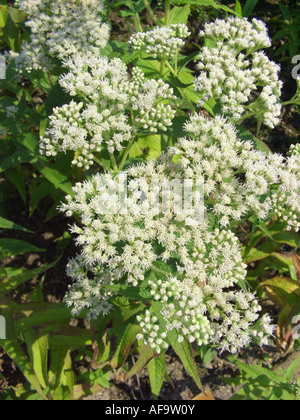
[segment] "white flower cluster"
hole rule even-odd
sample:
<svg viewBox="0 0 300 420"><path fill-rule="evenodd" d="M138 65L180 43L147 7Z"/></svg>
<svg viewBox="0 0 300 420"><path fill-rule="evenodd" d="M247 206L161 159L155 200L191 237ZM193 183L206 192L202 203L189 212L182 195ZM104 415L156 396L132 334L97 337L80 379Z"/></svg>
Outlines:
<svg viewBox="0 0 300 420"><path fill-rule="evenodd" d="M192 117L186 127L196 139L182 139L177 148L172 148L156 162L150 161L127 170L128 182L127 212L121 212L118 194L112 199L111 191L118 191L123 173L113 178L109 175L96 175L89 181L74 186L74 197L67 197L67 203L60 208L70 216L75 213L81 216L81 227L74 225L71 231L78 235L76 242L82 249L81 253L83 265L105 267L110 273L112 282L127 282L137 286L140 282L147 281L154 300L161 302L163 322L151 310L138 320L143 329L139 337L158 352L168 344L168 331L177 330L179 342L186 339L192 342L214 344L222 350L236 351L254 339L265 345L268 336L274 331L270 318L266 315L258 322L260 309L256 297L245 290L246 267L243 263L239 240L230 229L222 230L221 226L240 219L243 215L255 214L263 219L272 207L272 194L277 192L284 179L294 166L293 159L288 165L281 156L256 151L251 143L239 141L233 126L221 117L211 120L198 115ZM191 210L188 214L183 211L179 214L175 212L176 192L170 195L171 204L168 212L162 212L162 204L158 204L157 208L142 208L138 201L153 181L159 190L154 189L152 197L160 197L158 203L162 203L167 183L176 177L183 179L203 178L206 208L209 213L214 213L219 221L220 229L212 228L216 221L206 218L196 223L191 222L195 216ZM177 277L173 277L156 269L158 262L168 263L175 260ZM158 279L148 281L147 273L151 270ZM297 153L293 150L291 160ZM262 201L263 196L271 197Z"/></svg>
<svg viewBox="0 0 300 420"><path fill-rule="evenodd" d="M201 93L200 106L211 98L219 103L223 114L231 117L236 121L246 116L251 116L255 115L257 119L272 128L280 123L281 108L280 99L282 83L279 79L280 67L268 59L264 52L255 52L257 50L271 45L265 24L255 19L250 23L246 19L230 18L205 25L205 29L199 34L216 42L213 48L204 47L200 53L197 68L202 72L195 80L194 86L195 90Z"/></svg>
<svg viewBox="0 0 300 420"><path fill-rule="evenodd" d="M300 227L300 144L291 146L290 153L290 157L288 157L284 166L281 170L280 173L281 182L277 190L271 195L274 212L280 219L284 221L287 226L287 230L299 231Z"/></svg>
<svg viewBox="0 0 300 420"><path fill-rule="evenodd" d="M183 24L174 24L169 26L157 27L146 32L140 32L133 35L128 41L129 45L133 51L144 51L155 59L170 59L174 57L177 51L184 46L184 39L188 37L190 33L187 26Z"/></svg>
<svg viewBox="0 0 300 420"><path fill-rule="evenodd" d="M99 55L99 48L105 47L108 41L110 33L110 29L108 24L103 22L102 14L104 10L104 6L101 0L31 0L20 0L19 7L23 11L29 16L26 25L31 30L31 38L30 42L25 42L22 51L16 61L16 65L20 68L26 68L27 71L41 69L48 72L52 65L51 57L56 57L61 61L70 56L77 55L83 55L87 56Z"/></svg>
<svg viewBox="0 0 300 420"><path fill-rule="evenodd" d="M268 35L267 27L264 22L256 19L252 19L252 23L245 19L231 17L226 20L218 19L211 23L206 23L203 31L200 32L200 36L208 38L216 42L220 41L222 42L226 41L231 48L237 51L247 50L247 53L251 53L259 49L267 48L271 46L271 41Z"/></svg>
<svg viewBox="0 0 300 420"><path fill-rule="evenodd" d="M14 117L18 110L18 108L14 105L10 105L12 106L7 106L5 109L6 114L7 118Z"/></svg>
<svg viewBox="0 0 300 420"><path fill-rule="evenodd" d="M160 344L167 335L168 332L174 329L180 334L178 338L179 342L183 341L185 336L191 343L196 341L199 346L208 344L209 340L213 333L209 321L203 314L204 307L203 302L203 295L200 287L191 280L180 281L175 278L170 278L166 280L149 281L151 289L150 293L156 301L163 302L163 308L161 312L165 321L165 325L160 325L157 321L152 323L152 325L147 325L146 320L139 324L142 328L143 333L139 335L138 339L143 339L145 344L149 344L153 348L159 353L164 346Z"/></svg>
<svg viewBox="0 0 300 420"><path fill-rule="evenodd" d="M139 315L138 320L143 332L137 338L144 340L144 344L148 344L159 353L165 346L165 339L169 331L176 330L179 342L183 342L185 338L191 343L196 342L199 346L213 344L221 350L236 353L239 348L243 348L254 339L261 345L267 344L268 338L274 331L271 318L267 315L257 322L261 308L253 294L245 292L227 292L216 282L210 283L210 278L204 283L197 283L189 278L180 281L176 278L170 278L166 280L150 281L151 293L156 301L160 301L164 305L161 313L164 319L164 324L159 323L157 318L148 311L145 317Z"/></svg>
<svg viewBox="0 0 300 420"><path fill-rule="evenodd" d="M238 221L250 214L254 214L261 219L266 219L272 206L271 200L268 196L270 191L270 186L278 184L280 179L278 169L283 163L283 157L276 155L267 155L260 151L255 150L254 145L249 141L243 141L238 138L238 133L235 126L222 117L218 116L213 119L209 119L197 114L192 116L185 126L185 131L191 134L191 138L180 139L176 148L171 148L169 153L174 156L169 166L173 167L172 162L177 160L176 171L181 170L184 176L188 178L195 176L204 178L204 195L209 210L214 212L221 226L226 227L233 221Z"/></svg>
<svg viewBox="0 0 300 420"><path fill-rule="evenodd" d="M108 302L108 299L115 294L106 287L112 284L112 278L109 270L108 270L103 267L90 266L86 264L81 256L78 256L70 260L67 269L67 273L74 281L70 289L65 298L66 303L68 307L72 307L72 312L73 316L77 316L83 310L88 309L88 314L87 315L88 319L97 318L100 314L105 315L114 307Z"/></svg>
<svg viewBox="0 0 300 420"><path fill-rule="evenodd" d="M93 164L94 154L101 151L101 146L105 145L110 153L121 150L137 132L144 133L155 133L159 131L165 131L172 123L175 113L170 104L165 103L174 98L172 89L161 80L148 79L138 70L134 68L132 77L129 81L126 65L119 59L109 61L106 57L94 58L87 58L77 57L66 61L65 66L71 70L61 77L59 83L71 96L80 96L83 102L77 103L73 101L68 105L56 108L50 119L50 126L40 142L40 152L49 156L55 156L59 152L64 152L71 150L75 152L74 165L88 169Z"/></svg>

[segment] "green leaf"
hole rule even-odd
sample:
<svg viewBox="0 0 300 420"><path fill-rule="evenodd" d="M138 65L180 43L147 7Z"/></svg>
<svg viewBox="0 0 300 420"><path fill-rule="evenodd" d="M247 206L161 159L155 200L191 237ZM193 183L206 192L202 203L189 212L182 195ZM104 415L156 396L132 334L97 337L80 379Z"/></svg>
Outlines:
<svg viewBox="0 0 300 420"><path fill-rule="evenodd" d="M145 346L143 350L137 361L133 367L127 372L125 376L125 380L126 380L133 376L137 374L157 355L154 351L154 350L149 347L151 346Z"/></svg>
<svg viewBox="0 0 300 420"><path fill-rule="evenodd" d="M30 211L30 215L32 215L36 209L40 201L50 194L54 192L56 190L55 189L52 183L51 183L47 180L42 180L42 182L38 185L34 184L30 186L30 207L29 205Z"/></svg>
<svg viewBox="0 0 300 420"><path fill-rule="evenodd" d="M148 136L139 138L138 143L139 146L142 152L142 155L147 159L155 159L159 157L161 153L161 136L159 135L152 135ZM130 157L139 157L137 156L131 156L130 154Z"/></svg>
<svg viewBox="0 0 300 420"><path fill-rule="evenodd" d="M155 399L158 399L166 374L165 355L165 354L159 355L161 356L156 357L149 362L147 366L148 371L149 375L151 390L152 394Z"/></svg>
<svg viewBox="0 0 300 420"><path fill-rule="evenodd" d="M26 185L25 187L26 174L24 170L22 170L18 167L14 167L7 170L6 169L5 175L8 180L15 186L25 204L26 204Z"/></svg>
<svg viewBox="0 0 300 420"><path fill-rule="evenodd" d="M39 159L40 160L34 162L34 165L45 177L47 179L57 188L63 191L67 194L69 195L73 195L72 185L66 176L53 167L51 168L49 163L45 160Z"/></svg>
<svg viewBox="0 0 300 420"><path fill-rule="evenodd" d="M7 354L13 361L17 366L28 381L30 383L43 399L47 399L43 393L41 385L35 373L32 365L23 351L21 347L18 343L17 338L15 333L15 329L13 317L10 309L6 307L2 312L2 313L6 320L7 336L7 340L0 340L1 346Z"/></svg>
<svg viewBox="0 0 300 420"><path fill-rule="evenodd" d="M60 321L72 319L71 309L64 306L64 304L50 304L46 306L44 302L40 304L37 303L25 305L25 304L22 305L22 309L26 314L27 316L18 320L17 324L20 331L24 329L39 326L46 324L53 323L57 321L62 322ZM31 313L29 316L27 312L31 309Z"/></svg>
<svg viewBox="0 0 300 420"><path fill-rule="evenodd" d="M186 4L188 2L183 3L181 3L186 5L182 7L175 7L171 10L170 15L170 23L173 24L186 24L188 20L188 18L190 14L191 9L189 4Z"/></svg>
<svg viewBox="0 0 300 420"><path fill-rule="evenodd" d="M30 162L33 158L33 157L32 153L28 150L18 150L0 162L0 173L18 164L20 164L26 162Z"/></svg>
<svg viewBox="0 0 300 420"><path fill-rule="evenodd" d="M16 255L21 255L28 252L43 252L46 250L38 248L31 244L27 242L21 240L8 238L1 238L0 241L0 259L3 259L9 256Z"/></svg>
<svg viewBox="0 0 300 420"><path fill-rule="evenodd" d="M269 379L277 384L284 384L286 383L284 378L277 374L271 371L270 370L257 365L251 366L246 364L239 361L236 361L236 363L240 370L241 370L254 379L258 379L260 375L265 376Z"/></svg>
<svg viewBox="0 0 300 420"><path fill-rule="evenodd" d="M0 217L0 228L7 229L12 229L21 231L29 233L33 233L33 232L15 223L4 218Z"/></svg>
<svg viewBox="0 0 300 420"><path fill-rule="evenodd" d="M45 104L45 111L47 116L50 116L53 112L54 107L59 107L69 103L70 101L70 97L62 88L59 84L56 84L52 89L47 97Z"/></svg>
<svg viewBox="0 0 300 420"><path fill-rule="evenodd" d="M90 330L82 329L84 328L73 327L65 325L58 329L55 333L51 334L49 341L51 347L65 347L69 349L83 348L92 344L91 335Z"/></svg>
<svg viewBox="0 0 300 420"><path fill-rule="evenodd" d="M300 248L300 236L298 233L294 232L281 232L273 235L273 240L276 242L280 243L284 243L292 247L299 248Z"/></svg>
<svg viewBox="0 0 300 420"><path fill-rule="evenodd" d="M241 4L239 0L236 0L236 4L235 9L236 13L241 17L242 17L242 8Z"/></svg>
<svg viewBox="0 0 300 420"><path fill-rule="evenodd" d="M247 0L247 1L244 7L243 12L243 17L249 17L250 15L253 11L257 4L259 0Z"/></svg>
<svg viewBox="0 0 300 420"><path fill-rule="evenodd" d="M33 329L28 330L22 331L27 347L30 359L32 363L34 371L39 380L40 383L43 388L46 388L48 384L47 366L48 356L48 334L40 334Z"/></svg>
<svg viewBox="0 0 300 420"><path fill-rule="evenodd" d="M291 363L291 364L288 368L284 376L287 382L291 382L299 365L300 361L300 355L295 361Z"/></svg>
<svg viewBox="0 0 300 420"><path fill-rule="evenodd" d="M168 333L168 337L170 341L172 347L183 363L184 367L191 376L201 391L204 391L199 377L198 371L195 360L193 356L193 352L190 343L186 339L180 344L178 340L178 335L177 331L173 330Z"/></svg>
<svg viewBox="0 0 300 420"><path fill-rule="evenodd" d="M117 350L114 355L111 361L111 365L115 370L123 366L129 354L129 352L133 344L136 340L136 336L141 330L140 326L132 324L132 318L125 323L117 328L110 331L118 337L118 341Z"/></svg>
<svg viewBox="0 0 300 420"><path fill-rule="evenodd" d="M271 151L267 145L261 140L255 137L251 132L244 128L240 127L238 127L238 138L244 141L250 141L254 144L255 148L259 151L261 151L267 154L269 154L272 152Z"/></svg>
<svg viewBox="0 0 300 420"><path fill-rule="evenodd" d="M297 299L297 296L300 296L300 288L298 282L291 279L287 277L277 277L270 279L266 280L259 284L258 289L265 288L267 293L272 300L277 306L281 308L285 307L287 303L292 307L295 303Z"/></svg>
<svg viewBox="0 0 300 420"><path fill-rule="evenodd" d="M34 277L43 273L47 271L56 265L59 260L58 258L56 261L48 265L46 265L42 267L27 271L25 271L21 273L7 278L3 280L0 284L0 296L2 296L6 294L20 285L26 282Z"/></svg>
<svg viewBox="0 0 300 420"><path fill-rule="evenodd" d="M212 0L170 0L170 3L175 6L178 6L186 4L193 5L195 5L207 7L212 7L216 9L220 9L226 11L230 13L236 14L235 11L226 6L218 4L216 1Z"/></svg>
<svg viewBox="0 0 300 420"><path fill-rule="evenodd" d="M271 243L266 243L261 246L257 248L252 248L244 257L244 263L249 264L250 262L259 261L269 257L271 255L276 251L280 250L280 245L274 242L269 242Z"/></svg>

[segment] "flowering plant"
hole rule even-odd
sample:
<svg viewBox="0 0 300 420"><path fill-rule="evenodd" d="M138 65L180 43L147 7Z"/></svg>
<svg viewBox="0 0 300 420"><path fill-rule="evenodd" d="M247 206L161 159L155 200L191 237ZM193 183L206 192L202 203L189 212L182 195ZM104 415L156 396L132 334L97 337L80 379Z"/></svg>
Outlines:
<svg viewBox="0 0 300 420"><path fill-rule="evenodd" d="M66 273L72 281L64 300L74 318L86 317L96 338L95 363L108 363L115 369L124 366L131 348L141 354L137 363L126 375L126 379L147 365L153 382L153 362L172 346L197 384L201 387L193 355L206 345L224 352L237 353L251 343L264 347L276 331L275 321L263 308L252 282L259 277L248 268L263 271L267 266L248 267L252 263L273 257L278 263L280 247L283 243L299 249L300 207L300 145L292 145L287 156L274 153L258 138L262 125L272 129L279 124L283 105L280 99L283 84L279 78L280 67L268 58L264 50L272 45L266 25L262 20L228 16L205 24L203 30L198 29L199 50L190 56L184 46L191 33L188 21L192 2L166 2L165 19L158 20L147 1L119 1L115 6L128 5L128 16L133 15L136 29L125 44L111 39L104 2L94 0L58 1L20 0L18 12L26 14L24 38L20 48L5 54L10 60L11 78L21 85L27 77L48 95L39 123L38 142L35 130L21 140L24 153L30 154L32 164L46 178L55 199L54 207L71 219L70 231L75 239L78 253L68 260ZM32 116L36 110L25 111L29 93L24 90L20 102L6 104L2 125L12 135L24 132L22 117ZM139 13L145 8L157 26L143 32ZM257 137L247 130L245 122L257 122ZM108 337L117 336L117 347L113 348L106 335L109 325ZM281 267L291 267L281 259ZM299 82L295 102L299 97ZM160 387L165 375L162 371Z"/></svg>

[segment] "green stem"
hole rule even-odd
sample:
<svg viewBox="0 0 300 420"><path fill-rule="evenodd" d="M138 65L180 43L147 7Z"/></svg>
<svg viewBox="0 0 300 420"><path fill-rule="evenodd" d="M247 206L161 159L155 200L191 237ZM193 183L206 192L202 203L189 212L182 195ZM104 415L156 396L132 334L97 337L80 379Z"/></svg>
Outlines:
<svg viewBox="0 0 300 420"><path fill-rule="evenodd" d="M256 115L256 112L252 112L247 114L235 123L238 125L240 125L244 120L253 116Z"/></svg>
<svg viewBox="0 0 300 420"><path fill-rule="evenodd" d="M168 61L166 61L166 64L169 69L174 76L177 77L177 76L176 72Z"/></svg>
<svg viewBox="0 0 300 420"><path fill-rule="evenodd" d="M149 4L147 0L143 0L144 3L146 8L152 19L155 24L159 26L162 26L161 22L157 19Z"/></svg>
<svg viewBox="0 0 300 420"><path fill-rule="evenodd" d="M130 142L129 142L125 151L123 157L119 166L118 171L119 173L122 170L129 155L131 149L135 141L135 137L133 137Z"/></svg>
<svg viewBox="0 0 300 420"><path fill-rule="evenodd" d="M134 17L135 23L136 32L143 32L143 30L141 24L140 18L138 13L134 13ZM134 8L133 5L132 0L129 0L130 5L132 12L134 12Z"/></svg>
<svg viewBox="0 0 300 420"><path fill-rule="evenodd" d="M166 147L167 150L170 146L171 140L171 136L169 136L168 139Z"/></svg>
<svg viewBox="0 0 300 420"><path fill-rule="evenodd" d="M175 58L175 73L177 77L178 75L178 51L179 53L178 49L176 49Z"/></svg>
<svg viewBox="0 0 300 420"><path fill-rule="evenodd" d="M161 275L166 276L166 277L170 275L170 273L168 273L162 270L157 269L155 266L151 265L151 270L155 273L159 275Z"/></svg>
<svg viewBox="0 0 300 420"><path fill-rule="evenodd" d="M164 73L166 61L165 59L161 61L160 68L160 76L162 77Z"/></svg>
<svg viewBox="0 0 300 420"><path fill-rule="evenodd" d="M118 172L118 168L117 163L115 157L113 153L109 153L110 158L111 162L113 168L116 173Z"/></svg>
<svg viewBox="0 0 300 420"><path fill-rule="evenodd" d="M48 76L50 84L52 88L54 87L52 75L51 74L49 70L48 72Z"/></svg>
<svg viewBox="0 0 300 420"><path fill-rule="evenodd" d="M168 26L169 26L170 22L170 4L169 0L166 0L165 11L165 25Z"/></svg>

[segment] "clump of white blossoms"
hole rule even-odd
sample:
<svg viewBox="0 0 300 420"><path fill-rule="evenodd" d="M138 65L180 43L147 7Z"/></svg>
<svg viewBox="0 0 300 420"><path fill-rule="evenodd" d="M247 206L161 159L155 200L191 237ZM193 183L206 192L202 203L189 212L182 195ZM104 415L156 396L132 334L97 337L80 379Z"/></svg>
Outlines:
<svg viewBox="0 0 300 420"><path fill-rule="evenodd" d="M160 27L156 27L146 32L142 32L136 33L129 39L128 44L133 51L145 51L146 55L151 55L155 59L170 59L175 57L177 51L183 47L185 43L184 41L190 34L187 26L183 24L172 24L174 25Z"/></svg>
<svg viewBox="0 0 300 420"><path fill-rule="evenodd" d="M173 90L161 80L146 79L141 71L134 69L130 80L126 65L119 59L114 59L110 61L105 57L93 58L83 58L79 56L64 63L70 71L59 79L60 85L72 96L80 97L83 101L78 103L73 101L69 104L54 109L53 114L50 118L50 125L40 143L40 151L47 156L56 156L58 152L74 151L75 154L73 164L87 169L92 165L95 154L101 151L105 146L110 153L121 151L136 134L163 132L170 126L175 115L175 111L168 102L174 98Z"/></svg>
<svg viewBox="0 0 300 420"><path fill-rule="evenodd" d="M185 125L185 131L189 133L191 137L181 139L176 147L170 149L169 154L172 158L168 158L171 173L181 171L183 177L202 177L204 184L204 194L208 209L213 211L221 226L226 227L233 221L237 222L251 214L255 215L262 220L267 219L272 207L272 201L269 196L271 185L279 185L281 173L280 169L284 161L282 156L274 154L269 155L255 149L253 142L240 140L235 126L222 117L218 116L213 119L209 119L201 115L194 114ZM177 163L174 167L173 162Z"/></svg>
<svg viewBox="0 0 300 420"><path fill-rule="evenodd" d="M105 315L113 308L113 305L109 303L109 299L114 293L106 287L113 284L113 279L109 270L104 267L88 266L83 260L82 256L78 256L70 260L67 269L67 274L71 277L74 282L71 287L65 298L66 303L68 307L73 307L72 312L75 315L84 309L88 309L88 319L95 318L100 314Z"/></svg>
<svg viewBox="0 0 300 420"><path fill-rule="evenodd" d="M279 79L280 67L269 59L260 49L270 47L271 42L268 36L266 25L261 21L254 19L250 23L246 19L234 18L229 18L225 20L218 19L213 23L206 24L204 30L200 32L200 36L213 42L213 47L204 46L199 56L199 62L197 67L201 74L195 79L194 89L202 95L199 106L211 99L220 105L223 114L231 117L235 120L240 120L255 115L258 120L271 128L280 123L281 108L280 99L282 83Z"/></svg>
<svg viewBox="0 0 300 420"><path fill-rule="evenodd" d="M255 295L248 292L245 281L246 277L246 266L243 262L240 241L231 229L240 219L255 216L263 220L276 213L288 228L299 228L300 214L295 202L300 202L300 182L299 147L293 147L289 158L285 159L279 155L257 151L251 142L240 140L232 124L221 117L210 119L195 114L185 126L191 137L180 140L177 147L171 148L155 162L150 160L115 176L97 174L92 179L74 186L74 197L68 196L67 201L61 208L69 216L76 214L80 217L81 223L72 227L72 232L77 235L76 244L81 247L80 262L83 271L91 271L89 267L100 267L110 273L109 283L98 281L97 286L101 292L100 303L112 291L111 284L131 284L138 289L147 289L154 302L138 320L142 330L138 337L151 346L158 353L168 345L168 333L176 334L179 342L186 340L199 344L212 344L223 350L234 352L254 340L262 345L267 343L267 337L274 332L270 317L266 315L259 319L261 308ZM86 281L77 276L78 267L72 275L72 264L68 273L77 280L70 290L75 299L68 300L77 314L83 307L91 309L90 316L97 316L94 293L90 294ZM173 180L195 186L196 180L203 182L204 202L199 201L196 207L182 207L179 212L180 192ZM287 197L286 203L277 200L284 192ZM78 289L81 294L81 302L76 300ZM206 211L208 217L198 217ZM103 312L101 303L98 314ZM162 266L171 268L165 271ZM287 189L289 178L291 183Z"/></svg>
<svg viewBox="0 0 300 420"><path fill-rule="evenodd" d="M21 68L26 68L27 71L41 69L47 72L53 64L52 57L55 57L62 61L72 55L83 55L88 56L99 55L99 48L104 48L109 40L110 32L110 28L108 24L103 21L104 3L100 0L32 0L20 0L19 5L20 9L27 14L26 26L30 29L30 42L25 42L22 47L22 51L15 61L17 66Z"/></svg>
<svg viewBox="0 0 300 420"><path fill-rule="evenodd" d="M291 146L289 153L290 156L287 158L285 166L280 171L281 182L279 188L271 195L274 212L279 218L279 219L284 221L287 226L287 230L291 230L298 231L300 228L300 146L299 144Z"/></svg>

